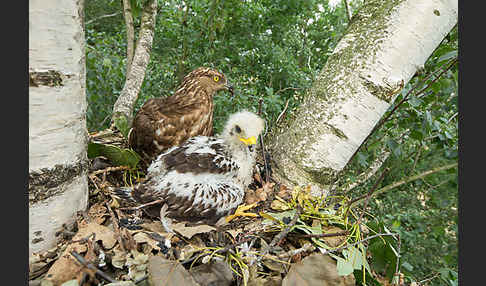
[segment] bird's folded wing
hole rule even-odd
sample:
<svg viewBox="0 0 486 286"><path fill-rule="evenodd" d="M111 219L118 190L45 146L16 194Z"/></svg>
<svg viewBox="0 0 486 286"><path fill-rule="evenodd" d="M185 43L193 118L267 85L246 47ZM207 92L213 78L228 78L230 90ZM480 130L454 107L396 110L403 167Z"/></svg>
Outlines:
<svg viewBox="0 0 486 286"><path fill-rule="evenodd" d="M195 174L208 173L216 174L233 173L237 171L238 166L224 146L222 140L203 136L198 136L192 138L185 142L182 146L175 148L161 157L168 171L175 170L180 173L191 173Z"/></svg>

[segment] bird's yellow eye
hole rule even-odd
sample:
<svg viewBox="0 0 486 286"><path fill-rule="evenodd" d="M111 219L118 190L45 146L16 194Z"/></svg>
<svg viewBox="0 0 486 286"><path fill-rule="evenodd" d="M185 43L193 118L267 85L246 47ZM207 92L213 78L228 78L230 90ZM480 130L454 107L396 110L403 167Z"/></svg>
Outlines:
<svg viewBox="0 0 486 286"><path fill-rule="evenodd" d="M215 82L218 82L220 78L218 77L220 76L214 76L213 79Z"/></svg>

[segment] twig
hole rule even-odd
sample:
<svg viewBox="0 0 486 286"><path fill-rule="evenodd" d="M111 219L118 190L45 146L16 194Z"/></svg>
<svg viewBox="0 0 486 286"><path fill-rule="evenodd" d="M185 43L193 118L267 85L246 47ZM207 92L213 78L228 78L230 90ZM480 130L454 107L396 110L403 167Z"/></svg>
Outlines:
<svg viewBox="0 0 486 286"><path fill-rule="evenodd" d="M411 170L411 173L414 173L415 171L416 166L420 155L421 153L422 147L423 146L419 145L419 148L416 155L414 159L414 163Z"/></svg>
<svg viewBox="0 0 486 286"><path fill-rule="evenodd" d="M275 94L277 94L284 91L289 90L300 90L304 88L294 87L286 87L284 88L279 90L274 93Z"/></svg>
<svg viewBox="0 0 486 286"><path fill-rule="evenodd" d="M400 277L399 268L399 261L401 256L400 253L401 243L400 236L397 232L396 236L397 240L397 256L396 267L395 274L393 274L398 276L398 278ZM400 284L399 282L398 284Z"/></svg>
<svg viewBox="0 0 486 286"><path fill-rule="evenodd" d="M448 119L447 123L448 123L458 115L458 112L456 112L452 117Z"/></svg>
<svg viewBox="0 0 486 286"><path fill-rule="evenodd" d="M391 154L388 150L383 150L371 164L368 170L365 172L359 175L359 177L356 182L353 183L343 189L343 192L347 192L351 190L357 186L362 184L372 177L383 164Z"/></svg>
<svg viewBox="0 0 486 286"><path fill-rule="evenodd" d="M340 251L347 248L360 244L377 237L384 236L391 236L396 237L397 234L393 233L380 233L368 237L364 239L354 243L346 245L336 249L330 250L325 250L325 253L328 253Z"/></svg>
<svg viewBox="0 0 486 286"><path fill-rule="evenodd" d="M376 191L373 195L374 196L378 194L382 193L399 186L412 181L423 178L424 177L437 172L453 168L458 166L458 162L429 170L417 175L398 181L384 187Z"/></svg>
<svg viewBox="0 0 486 286"><path fill-rule="evenodd" d="M288 107L289 101L291 99L287 99L286 103L284 108L277 118L276 122L274 123L277 124L286 111Z"/></svg>
<svg viewBox="0 0 486 286"><path fill-rule="evenodd" d="M115 171L124 170L128 170L131 168L128 166L118 166L116 167L109 167L105 169L99 170L97 170L91 173L90 175L95 175L99 174L104 173Z"/></svg>
<svg viewBox="0 0 486 286"><path fill-rule="evenodd" d="M420 285L424 284L426 282L436 278L442 274L439 273L437 273L434 275L431 276L433 277L427 278L418 282L416 282Z"/></svg>
<svg viewBox="0 0 486 286"><path fill-rule="evenodd" d="M362 199L367 198L366 205L371 195L375 190L381 181L383 180L384 176L388 171L388 169L385 169L385 170L381 175L374 185L367 194L359 197L352 200L348 203L344 217L348 217L347 216L352 205L353 204L358 201ZM358 223L360 222L361 216L359 217ZM366 207L365 205L364 209Z"/></svg>
<svg viewBox="0 0 486 286"><path fill-rule="evenodd" d="M359 219L357 220L357 224L360 225L361 221L366 209L370 199L373 193L384 178L385 175L389 170L387 167L383 172L379 178L370 190L366 196L366 200L364 204L362 213L360 215Z"/></svg>
<svg viewBox="0 0 486 286"><path fill-rule="evenodd" d="M271 249L277 245L291 230L295 225L302 211L302 208L298 205L295 212L294 216L290 222L285 229L282 230L279 234L274 237L269 245L262 251L261 255L264 256L268 253L269 253Z"/></svg>
<svg viewBox="0 0 486 286"><path fill-rule="evenodd" d="M92 264L88 262L79 254L75 251L74 250L69 253L72 255L84 266L94 271L103 278L111 283L115 283L118 282L100 270Z"/></svg>
<svg viewBox="0 0 486 286"><path fill-rule="evenodd" d="M292 234L293 236L297 236L300 238L316 238L331 237L340 236L344 236L349 234L349 231L343 231L341 232L332 233L314 234Z"/></svg>
<svg viewBox="0 0 486 286"><path fill-rule="evenodd" d="M148 203L143 204L135 207L130 207L118 208L121 210L138 210L148 206L159 204L165 201L161 200L156 200Z"/></svg>
<svg viewBox="0 0 486 286"><path fill-rule="evenodd" d="M121 13L121 11L117 11L119 12L116 12L112 14L103 15L93 19L86 22L85 21L85 25L91 24L93 22L104 18L111 17L115 16Z"/></svg>
<svg viewBox="0 0 486 286"><path fill-rule="evenodd" d="M116 218L115 215L108 202L106 202L105 205L106 205L112 219L113 224L115 232L116 238L123 252L126 252L120 231L120 229Z"/></svg>
<svg viewBox="0 0 486 286"><path fill-rule="evenodd" d="M311 251L315 250L315 246L311 243L306 243L305 245L300 248L296 249L277 255L277 258L281 258L292 257L303 252Z"/></svg>
<svg viewBox="0 0 486 286"><path fill-rule="evenodd" d="M352 17L348 1L347 0L343 0L346 12L347 20L348 18L348 23L350 22Z"/></svg>
<svg viewBox="0 0 486 286"><path fill-rule="evenodd" d="M414 176L401 180L398 181L384 187L376 191L372 194L372 196L376 196L378 194L382 193L399 186L412 181L423 178L424 177L437 172L457 167L458 163L457 162L451 164L440 167L435 168ZM351 201L348 205L349 207L356 202L366 197L367 196L363 196L358 198Z"/></svg>

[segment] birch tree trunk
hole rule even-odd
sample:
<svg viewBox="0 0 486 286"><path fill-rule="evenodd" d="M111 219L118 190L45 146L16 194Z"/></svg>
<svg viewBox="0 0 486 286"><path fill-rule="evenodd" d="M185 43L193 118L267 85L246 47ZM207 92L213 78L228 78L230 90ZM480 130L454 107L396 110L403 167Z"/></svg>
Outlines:
<svg viewBox="0 0 486 286"><path fill-rule="evenodd" d="M126 82L117 100L114 105L112 119L113 123L125 116L128 126L131 126L133 118L133 109L141 87L145 74L146 68L149 62L154 33L157 8L157 1L153 0L149 0L144 6L141 22L141 26L138 39L136 45L135 52L129 70L126 76Z"/></svg>
<svg viewBox="0 0 486 286"><path fill-rule="evenodd" d="M347 32L339 42L312 86L308 91L302 104L286 123L275 130L274 135L270 140L269 147L274 161L272 167L276 178L290 186L312 184L314 190L326 191L338 172L342 170L370 132L394 100L401 89L424 63L457 22L458 12L458 0L374 0L365 2L364 6L353 17Z"/></svg>
<svg viewBox="0 0 486 286"><path fill-rule="evenodd" d="M87 205L88 194L86 145L87 141L86 118L85 71L84 31L83 14L84 1L50 0L29 0L29 75L30 79L29 90L29 254L47 249L55 245L56 241L55 233L65 224L73 223L77 211L85 209Z"/></svg>
<svg viewBox="0 0 486 286"><path fill-rule="evenodd" d="M132 63L134 52L134 42L135 38L134 31L134 26L131 7L130 0L123 0L123 12L125 20L127 33L127 57L126 74L128 75L130 72L130 68Z"/></svg>

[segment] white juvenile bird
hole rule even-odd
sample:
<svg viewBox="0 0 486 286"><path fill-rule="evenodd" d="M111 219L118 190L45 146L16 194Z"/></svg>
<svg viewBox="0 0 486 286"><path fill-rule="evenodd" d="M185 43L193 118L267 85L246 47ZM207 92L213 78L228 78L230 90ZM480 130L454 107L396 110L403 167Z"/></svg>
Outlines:
<svg viewBox="0 0 486 286"><path fill-rule="evenodd" d="M133 202L144 204L155 201L160 200L161 204L148 206L145 210L153 215L159 215L167 231L170 231L170 219L198 223L221 224L223 218L236 211L235 216L247 214L242 211L252 206L239 206L243 201L246 188L251 183L253 170L255 163L255 147L258 137L264 129L264 121L254 113L247 111L240 111L230 116L225 125L222 133L218 137L198 136L189 139L180 146L173 147L157 157L149 167L145 182L139 184L133 188L122 188L115 191L120 197L128 198Z"/></svg>

